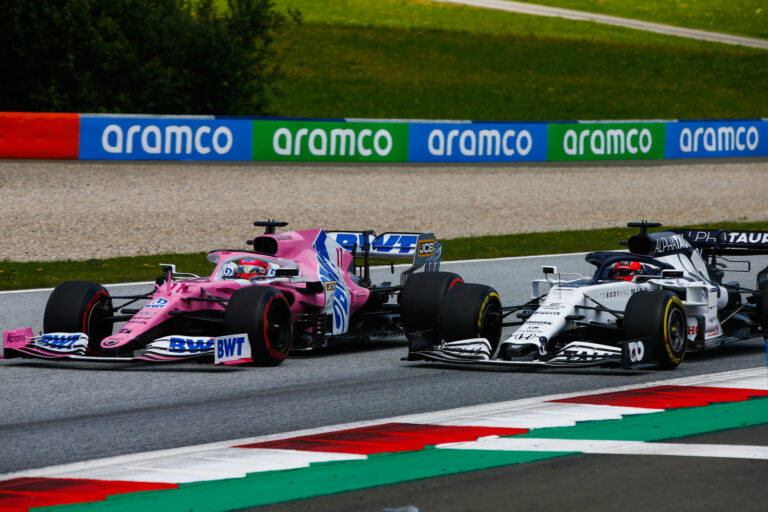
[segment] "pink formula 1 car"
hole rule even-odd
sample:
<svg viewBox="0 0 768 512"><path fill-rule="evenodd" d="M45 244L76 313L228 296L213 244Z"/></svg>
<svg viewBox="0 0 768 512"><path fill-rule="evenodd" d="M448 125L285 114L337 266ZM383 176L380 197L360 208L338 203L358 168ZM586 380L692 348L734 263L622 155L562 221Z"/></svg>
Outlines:
<svg viewBox="0 0 768 512"><path fill-rule="evenodd" d="M44 334L34 337L31 328L4 332L1 356L97 361L170 361L204 357L223 364L250 363L273 366L283 361L290 350L315 349L336 341L352 341L396 335L434 327L442 298L454 284L462 282L459 275L438 271L442 247L433 234L353 232L328 232L318 229L276 233L276 227L286 226L286 222L258 221L253 224L265 228L265 233L248 242L253 250L217 250L207 255L215 267L209 278L177 272L174 265L163 265L164 274L147 294L128 296L111 296L104 286L90 282L72 281L62 283L52 291L44 312ZM371 284L369 261L382 258L413 260L413 265L400 275L400 283ZM115 323L123 325L115 332Z"/></svg>

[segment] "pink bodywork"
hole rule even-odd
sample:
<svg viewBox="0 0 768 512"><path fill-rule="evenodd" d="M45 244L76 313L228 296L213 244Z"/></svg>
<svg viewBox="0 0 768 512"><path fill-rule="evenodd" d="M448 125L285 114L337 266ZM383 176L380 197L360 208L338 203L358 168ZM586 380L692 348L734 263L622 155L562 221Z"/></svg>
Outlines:
<svg viewBox="0 0 768 512"><path fill-rule="evenodd" d="M188 300L192 297L221 297L227 299L237 290L246 286L269 286L280 290L288 299L294 316L307 312L307 307L302 302L321 307L326 305L326 293L299 293L307 286L306 282L289 282L289 278L268 278L250 282L239 279L224 279L223 268L226 263L243 258L253 258L285 268L298 268L300 278L306 278L307 283L321 281L321 272L315 243L319 240L326 240L325 245L332 270L342 276L344 284L349 292L349 314L356 312L368 299L370 291L358 285L347 270L354 259L353 255L338 244L319 229L260 235L257 239L273 238L277 244L277 252L273 255L242 251L216 251L209 253L208 259L217 265L209 277L169 281L157 286L149 301L119 331L101 341L101 348L109 350L117 349L128 344L141 334L169 320L171 311L224 310L219 303Z"/></svg>
<svg viewBox="0 0 768 512"><path fill-rule="evenodd" d="M0 358L2 358L5 349L17 349L24 348L34 335L32 328L20 328L22 329L9 330L3 332L3 350L0 350Z"/></svg>

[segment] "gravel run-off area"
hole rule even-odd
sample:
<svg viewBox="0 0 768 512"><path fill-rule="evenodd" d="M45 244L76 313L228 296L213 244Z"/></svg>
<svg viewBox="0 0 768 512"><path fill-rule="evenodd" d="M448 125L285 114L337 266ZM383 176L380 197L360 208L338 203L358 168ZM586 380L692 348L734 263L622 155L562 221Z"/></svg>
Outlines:
<svg viewBox="0 0 768 512"><path fill-rule="evenodd" d="M464 166L402 165L393 166L160 163L156 162L8 161L0 161L0 258L14 261L80 259L147 254L199 252L219 248L246 248L245 240L253 236L252 220L272 218L290 222L290 229L313 228L388 231L433 231L441 238L624 226L626 222L644 219L678 225L706 222L768 220L768 161L618 164L592 165Z"/></svg>

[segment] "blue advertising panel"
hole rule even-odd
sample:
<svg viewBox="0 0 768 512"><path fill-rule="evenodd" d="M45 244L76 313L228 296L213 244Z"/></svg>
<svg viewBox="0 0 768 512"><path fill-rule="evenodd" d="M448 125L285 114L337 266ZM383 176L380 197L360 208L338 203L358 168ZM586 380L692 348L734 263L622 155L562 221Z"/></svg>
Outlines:
<svg viewBox="0 0 768 512"><path fill-rule="evenodd" d="M409 162L494 162L547 161L547 123L411 123L409 137Z"/></svg>
<svg viewBox="0 0 768 512"><path fill-rule="evenodd" d="M733 157L764 156L768 155L768 122L760 120L732 121L692 121L670 122L666 124L666 152L665 157L669 159L680 158Z"/></svg>
<svg viewBox="0 0 768 512"><path fill-rule="evenodd" d="M212 118L172 117L87 116L82 115L80 121L79 159L130 160L227 160L232 161L251 160L252 120L223 120Z"/></svg>

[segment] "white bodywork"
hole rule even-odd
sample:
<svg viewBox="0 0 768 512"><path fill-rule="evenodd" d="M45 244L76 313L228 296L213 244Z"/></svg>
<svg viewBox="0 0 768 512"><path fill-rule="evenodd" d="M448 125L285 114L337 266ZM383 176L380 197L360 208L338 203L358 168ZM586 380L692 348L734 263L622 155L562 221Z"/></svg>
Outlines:
<svg viewBox="0 0 768 512"><path fill-rule="evenodd" d="M658 240L657 257L625 253L603 253L602 274L612 266L606 263L620 257L627 260L639 259L643 264L643 271L627 280L604 275L585 277L578 274L560 274L555 267L542 267L546 278L533 280L528 313L518 314L524 321L513 333L501 341L493 353L491 342L483 338L445 342L430 350L420 352L426 359L449 362L562 366L589 366L609 363L628 365L647 362L643 358L651 355L651 347L643 340L631 340L620 343L601 343L590 340L560 341L553 350L551 340L565 332L582 327L597 327L607 332L616 331L615 342L621 339L620 320L633 293L663 289L672 291L681 299L687 318L687 336L690 346L701 349L711 348L722 343L723 331L717 312L728 304L728 290L710 278L706 264L698 250L694 250L682 236L670 233Z"/></svg>
<svg viewBox="0 0 768 512"><path fill-rule="evenodd" d="M681 297L686 311L689 341L694 341L698 333L698 318L704 318L704 349L717 344L706 342L721 335L722 331L718 317L718 310L724 308L729 298L725 288L709 280L706 276L706 265L698 253L694 252L691 258L681 254L677 254L656 258L660 262L666 263L683 272L682 277L637 276L631 281L620 280L595 282L591 279L580 276L571 280L561 280L561 274L547 274L545 278L532 281L532 300L546 293L537 310L512 334L499 345L500 351L506 343L521 344L535 343L541 355L546 355L546 342L564 330L583 324L593 323L616 327L617 316L607 311L592 309L597 306L623 313L631 295L637 292L664 289L672 291ZM580 319L568 319L575 316L584 316Z"/></svg>

